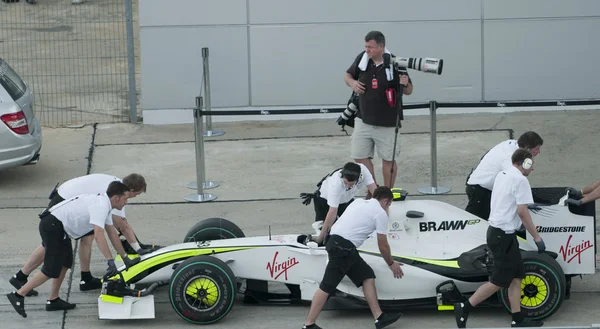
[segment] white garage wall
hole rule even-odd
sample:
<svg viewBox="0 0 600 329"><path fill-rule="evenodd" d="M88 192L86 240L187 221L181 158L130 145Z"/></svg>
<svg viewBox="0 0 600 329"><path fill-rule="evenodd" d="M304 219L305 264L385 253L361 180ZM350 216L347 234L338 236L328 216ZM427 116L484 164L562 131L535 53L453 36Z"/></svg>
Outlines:
<svg viewBox="0 0 600 329"><path fill-rule="evenodd" d="M595 61L600 49L595 33L600 27L600 1L592 0L452 0L407 1L403 0L373 0L369 2L354 0L140 0L141 80L142 89L141 104L145 123L167 123L192 122L192 111L179 109L194 107L195 97L200 93L202 77L202 47L209 47L212 109L239 108L344 107L351 91L343 81L344 72L358 53L363 50L364 36L369 30L381 30L386 36L388 48L398 56L444 58L444 70L441 76L410 70L415 86L414 94L403 99L405 103L436 101L475 101L545 100L595 98L600 96L596 77L600 75L600 66Z"/></svg>

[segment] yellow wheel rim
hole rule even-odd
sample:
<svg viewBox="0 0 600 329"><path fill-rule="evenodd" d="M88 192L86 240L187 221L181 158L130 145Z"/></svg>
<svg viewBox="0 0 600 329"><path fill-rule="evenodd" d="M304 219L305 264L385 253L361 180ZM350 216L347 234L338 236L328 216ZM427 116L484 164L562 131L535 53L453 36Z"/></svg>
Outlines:
<svg viewBox="0 0 600 329"><path fill-rule="evenodd" d="M547 300L548 292L548 285L546 281L541 277L537 275L533 274L528 274L521 282L521 306L528 308L537 307L542 304Z"/></svg>
<svg viewBox="0 0 600 329"><path fill-rule="evenodd" d="M205 277L200 277L189 282L186 288L186 295L199 302L209 308L213 306L218 300L219 296L219 290L217 286L214 281L209 278Z"/></svg>

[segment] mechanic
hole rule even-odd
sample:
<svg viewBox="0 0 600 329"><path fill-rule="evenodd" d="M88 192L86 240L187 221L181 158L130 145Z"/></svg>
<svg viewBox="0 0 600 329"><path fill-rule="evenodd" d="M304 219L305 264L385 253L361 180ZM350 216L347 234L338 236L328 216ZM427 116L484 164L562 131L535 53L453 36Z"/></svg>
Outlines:
<svg viewBox="0 0 600 329"><path fill-rule="evenodd" d="M569 192L569 198L565 201L565 205L568 204L572 204L578 206L589 202L594 201L600 198L600 180L587 186L583 189L579 190L572 187L570 187L567 189Z"/></svg>
<svg viewBox="0 0 600 329"><path fill-rule="evenodd" d="M121 210L127 202L130 191L129 186L117 181L112 181L104 193L84 194L66 200L46 210L40 214L39 232L45 249L44 262L41 271L17 291L7 294L8 299L18 313L23 317L28 317L25 311L24 298L28 292L53 278L50 295L45 307L47 311L69 310L75 308L75 304L69 303L59 298L59 290L67 271L73 264L73 254L71 238L77 240L85 236L91 231L98 247L107 260L108 264L107 276L112 276L118 273L112 253L108 245L104 234L105 229L113 246L121 256L127 268L140 261L139 257L133 260L129 259L122 245L117 232L113 225L111 213L112 209Z"/></svg>
<svg viewBox="0 0 600 329"><path fill-rule="evenodd" d="M348 161L342 168L339 168L322 178L317 185L318 189L313 194L301 193L301 197L304 199L303 204L308 205L314 198L315 222L322 221L330 226L336 219L344 213L349 204L353 202L359 190L366 186L371 194L377 186L371 174L365 165Z"/></svg>
<svg viewBox="0 0 600 329"><path fill-rule="evenodd" d="M527 131L520 136L518 140L510 139L502 142L496 145L483 156L478 164L468 177L466 183L466 193L468 197L468 204L464 210L483 219L487 220L490 215L490 201L495 179L498 173L503 170L508 170L511 166L511 157L518 148L524 148L530 150L534 157L538 155L543 144L543 140L537 132Z"/></svg>
<svg viewBox="0 0 600 329"><path fill-rule="evenodd" d="M315 322L330 294L334 292L346 274L358 288L362 286L363 291L375 320L375 328L383 328L393 323L399 319L402 314L390 314L382 312L378 302L375 284L375 275L373 270L361 257L357 250L372 233L376 232L379 249L383 258L396 278L400 278L404 275L400 264L392 258L390 247L387 240L388 220L388 211L393 199L392 191L387 186L380 186L374 190L372 199L356 201L349 205L347 210L331 228L331 234L326 243L326 248L329 260L321 283L313 298L308 316L303 328L310 329L321 329ZM324 237L325 231L321 230L320 238Z"/></svg>
<svg viewBox="0 0 600 329"><path fill-rule="evenodd" d="M527 177L533 169L533 153L526 149L517 149L511 157L512 166L500 172L495 178L491 199L491 210L487 235L487 244L492 254L494 262L489 282L481 286L477 290L466 302L456 303L454 311L458 328L465 328L469 312L476 306L503 288L508 288L508 293L512 314L512 320L511 327L537 327L542 326L544 322L526 319L521 312L521 281L525 276L525 269L519 248L519 243L517 239L517 230L523 225L532 236L541 254L546 248L544 242L538 233L529 213L528 205L534 202L530 185Z"/></svg>
<svg viewBox="0 0 600 329"><path fill-rule="evenodd" d="M372 176L375 176L372 160L375 147L382 162L384 185L393 189L397 173L397 165L395 159L392 163L394 152L398 155L400 148L394 149L396 123L401 111L400 99L389 102L386 93L389 88L395 96L400 83L403 87L403 95L411 95L413 91L413 85L409 75L405 72L401 73L396 70L391 71L384 67L384 53L389 53L386 47L385 36L379 31L371 31L365 37L365 51L357 56L345 74L344 81L358 96L359 109L355 118L354 129L351 138L351 157L357 162L366 165ZM397 123L401 128L401 122Z"/></svg>
<svg viewBox="0 0 600 329"><path fill-rule="evenodd" d="M65 182L57 188L55 187L49 196L50 200L48 207L49 208L65 200L83 194L88 194L105 193L109 184L114 181L122 182L130 188L129 198L133 198L146 191L147 186L144 178L141 174L132 173L121 179L111 175L101 174L91 174L71 179ZM92 243L94 239L93 231L79 240L79 254L81 274L80 291L86 291L100 289L102 286L101 280L92 276L90 269L90 265L92 249ZM132 228L125 219L125 208L121 210L113 209L112 214L113 223L118 230L123 233L129 243L140 256L150 251L150 246L139 243ZM32 254L28 261L19 272L12 276L9 281L16 289L20 289L27 281L30 274L43 263L44 257L44 246L39 246ZM37 290L31 290L27 296L34 296L38 295ZM124 241L124 248L129 249L127 243Z"/></svg>

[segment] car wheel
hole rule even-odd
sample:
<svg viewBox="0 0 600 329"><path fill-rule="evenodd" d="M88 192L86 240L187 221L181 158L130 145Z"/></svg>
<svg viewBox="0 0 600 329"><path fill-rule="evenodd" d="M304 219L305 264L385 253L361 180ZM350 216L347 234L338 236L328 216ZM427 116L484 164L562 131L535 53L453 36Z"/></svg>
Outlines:
<svg viewBox="0 0 600 329"><path fill-rule="evenodd" d="M172 274L169 290L169 298L173 308L179 316L191 323L201 325L214 323L220 320L230 312L234 304L236 291L235 287L236 283L235 276L227 264L217 258L205 255L189 258L180 264Z"/></svg>
<svg viewBox="0 0 600 329"><path fill-rule="evenodd" d="M555 313L559 308L565 298L566 288L566 277L560 265L551 257L547 254L543 254L533 251L523 251L522 254L525 265L526 275L521 284L521 310L525 317L536 320L546 319ZM499 299L507 311L511 313L510 303L508 297L508 289L503 289L499 291Z"/></svg>
<svg viewBox="0 0 600 329"><path fill-rule="evenodd" d="M244 233L239 227L229 220L220 218L208 218L196 223L186 234L183 242L205 241L225 239L245 237Z"/></svg>

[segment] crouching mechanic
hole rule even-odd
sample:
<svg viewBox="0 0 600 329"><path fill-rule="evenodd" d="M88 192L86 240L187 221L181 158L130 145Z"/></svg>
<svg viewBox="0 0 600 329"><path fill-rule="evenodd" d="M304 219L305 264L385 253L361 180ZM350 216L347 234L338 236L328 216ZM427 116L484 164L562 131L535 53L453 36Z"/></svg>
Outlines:
<svg viewBox="0 0 600 329"><path fill-rule="evenodd" d="M467 178L465 190L469 200L465 210L468 212L481 218L487 220L490 215L490 201L495 179L498 173L503 170L506 170L512 166L511 157L516 150L520 148L528 149L532 153L534 157L540 153L540 149L543 144L543 140L537 132L527 131L520 136L517 140L510 139L497 144L482 157L479 163Z"/></svg>
<svg viewBox="0 0 600 329"><path fill-rule="evenodd" d="M487 244L494 258L494 264L489 282L481 286L477 290L466 302L455 304L455 317L458 328L466 328L466 324L469 313L473 308L503 288L508 288L508 293L512 314L512 320L511 327L541 327L544 322L526 319L521 312L521 281L525 276L525 267L522 259L516 234L522 224L534 239L540 253L545 252L545 244L535 228L528 209L528 205L534 202L530 185L527 178L533 168L533 155L529 150L519 149L512 154L512 166L500 172L495 178L491 199L491 210L487 235Z"/></svg>
<svg viewBox="0 0 600 329"><path fill-rule="evenodd" d="M579 206L586 203L600 199L600 180L587 186L583 189L579 190L572 187L570 187L567 189L569 192L569 198L565 201L565 205L568 204Z"/></svg>
<svg viewBox="0 0 600 329"><path fill-rule="evenodd" d="M389 208L393 200L393 193L387 186L376 187L373 193L373 198L368 200L358 200L349 205L346 211L331 228L331 234L327 240L326 245L329 260L321 283L312 300L311 307L303 329L321 329L315 322L318 316L331 293L335 292L336 288L346 274L358 288L362 286L364 295L375 319L375 328L385 328L399 319L402 314L386 314L381 311L377 297L374 271L361 257L357 250L372 233L376 232L380 253L392 272L395 278L400 278L404 275L399 263L393 260L387 239L388 217ZM324 231L320 231L323 237Z"/></svg>
<svg viewBox="0 0 600 329"><path fill-rule="evenodd" d="M337 217L342 215L346 209L353 201L359 190L366 186L371 194L377 186L368 168L363 164L348 162L341 168L337 169L323 178L317 185L318 189L313 194L303 193L300 195L304 199L303 203L306 205L310 204L311 199L314 199L315 218L315 222L322 221L330 227Z"/></svg>
<svg viewBox="0 0 600 329"><path fill-rule="evenodd" d="M8 299L14 308L21 316L26 317L24 298L28 292L44 283L51 278L53 279L49 298L46 304L46 311L69 310L77 306L59 298L59 290L68 269L73 267L73 253L71 239L78 240L92 231L98 247L108 262L108 273L115 274L117 270L111 251L104 235L105 229L113 246L122 257L127 268L136 264L140 259L129 259L122 245L117 232L113 225L111 213L112 209L122 209L127 202L130 188L122 183L117 181L109 184L107 190L103 193L80 195L62 202L40 214L39 231L45 251L43 269L17 291L7 294Z"/></svg>
<svg viewBox="0 0 600 329"><path fill-rule="evenodd" d="M52 191L48 208L50 208L66 199L69 199L82 194L89 194L106 193L109 184L115 181L121 182L130 188L129 198L133 198L146 191L147 185L144 177L140 174L132 173L121 179L111 175L101 174L90 174L68 180ZM92 276L90 270L90 266L92 250L92 245L94 238L94 232L90 231L87 235L83 236L79 241L78 251L80 262L81 278L79 287L81 291L86 291L100 289L102 284L100 279ZM127 252L131 253L129 245L140 255L147 252L146 248L150 247L139 243L133 230L125 219L125 209L112 209L112 218L114 226L126 237L126 241L122 242ZM16 289L20 289L27 281L30 274L43 263L45 250L43 246L39 246L32 254L28 261L19 272L12 276L9 281ZM30 290L27 296L33 296L38 295L37 290Z"/></svg>

